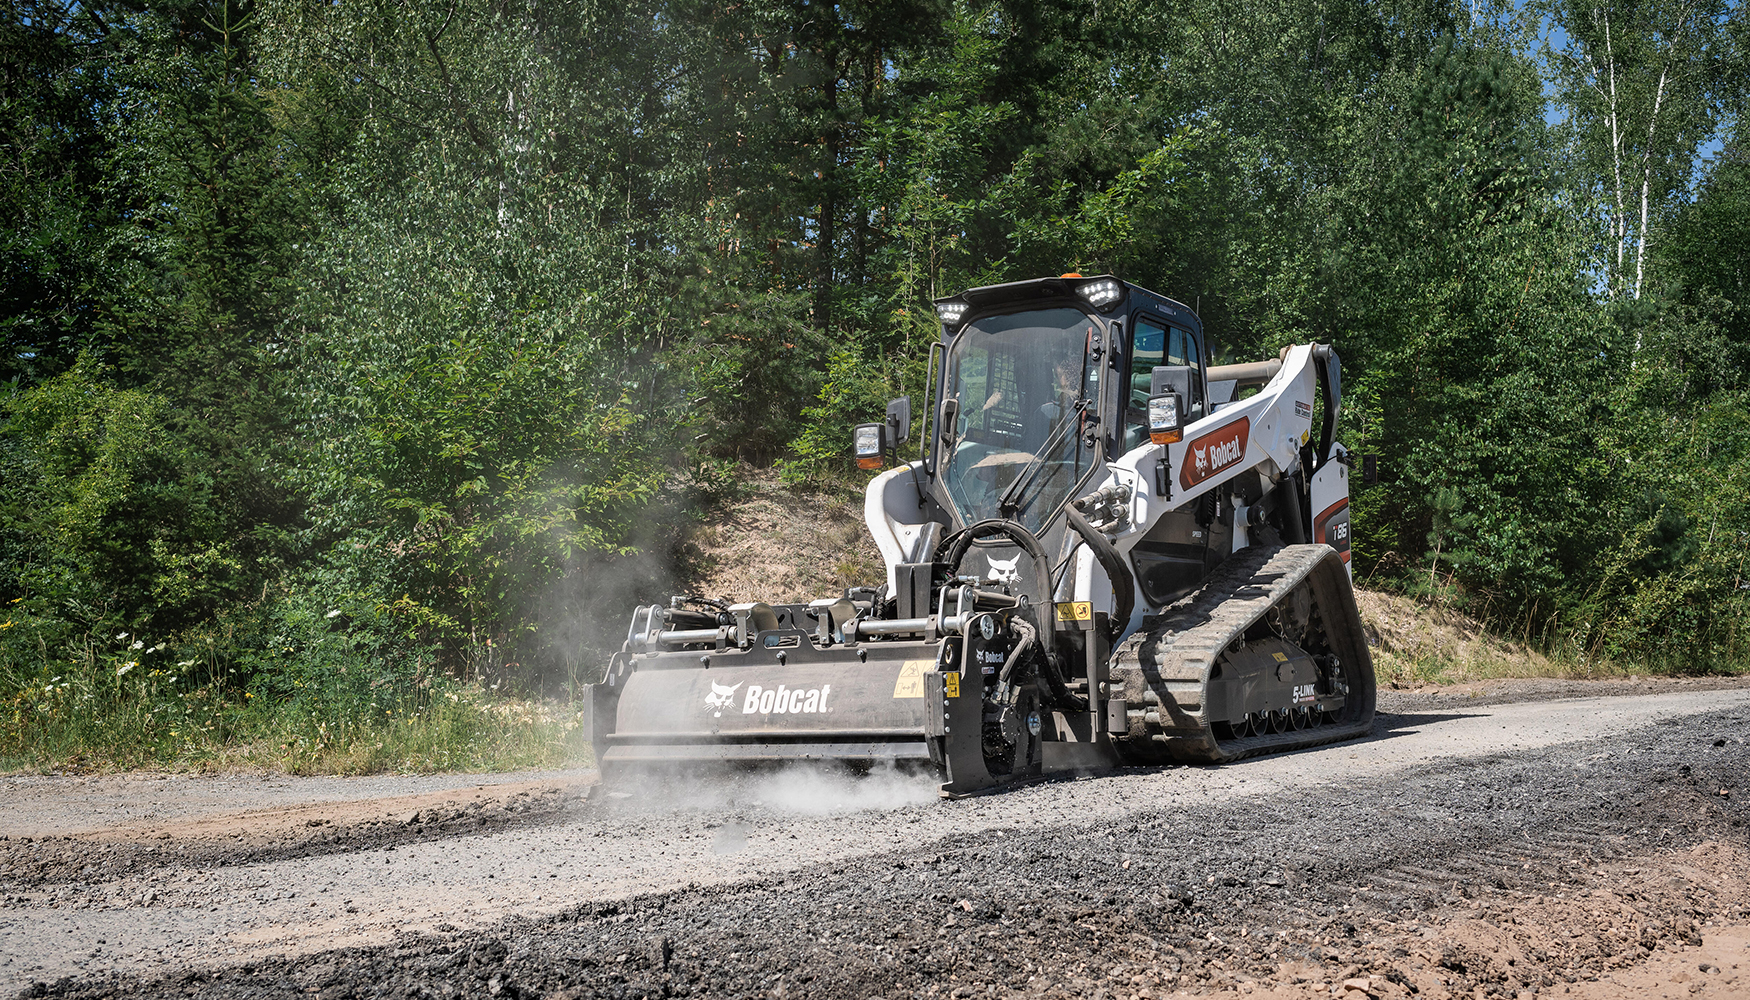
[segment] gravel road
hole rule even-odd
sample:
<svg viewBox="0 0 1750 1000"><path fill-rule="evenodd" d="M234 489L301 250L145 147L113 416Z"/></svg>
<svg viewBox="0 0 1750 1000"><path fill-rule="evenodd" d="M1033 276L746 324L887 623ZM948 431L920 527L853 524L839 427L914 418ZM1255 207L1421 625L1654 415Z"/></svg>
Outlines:
<svg viewBox="0 0 1750 1000"><path fill-rule="evenodd" d="M1385 692L1374 736L1364 741L1218 768L1137 769L1097 778L1052 781L961 802L937 802L928 782L898 774L855 779L809 772L654 784L640 797L583 803L584 773L482 779L180 779L181 806L155 806L149 781L30 778L0 782L0 994L67 996L321 996L698 997L1251 996L1750 996L1750 857L1742 781L1750 760L1750 689L1664 685L1660 691L1585 698L1535 683L1492 691Z"/></svg>

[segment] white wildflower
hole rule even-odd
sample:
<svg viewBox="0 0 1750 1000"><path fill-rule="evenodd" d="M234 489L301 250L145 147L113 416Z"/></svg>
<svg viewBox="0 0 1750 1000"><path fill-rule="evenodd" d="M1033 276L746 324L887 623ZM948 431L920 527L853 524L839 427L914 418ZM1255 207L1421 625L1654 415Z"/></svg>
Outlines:
<svg viewBox="0 0 1750 1000"><path fill-rule="evenodd" d="M129 648L133 650L138 650L144 648L144 643L140 640L135 640Z"/></svg>
<svg viewBox="0 0 1750 1000"><path fill-rule="evenodd" d="M330 619L338 616L342 613L340 609L332 609L325 614L325 618Z"/></svg>
<svg viewBox="0 0 1750 1000"><path fill-rule="evenodd" d="M124 632L119 634L115 637L119 640L127 639L130 633Z"/></svg>
<svg viewBox="0 0 1750 1000"><path fill-rule="evenodd" d="M176 665L179 667L186 668L192 666L196 663L196 659L191 659L184 661L179 661Z"/></svg>
<svg viewBox="0 0 1750 1000"><path fill-rule="evenodd" d="M139 665L134 661L129 661L117 669L117 677L120 678Z"/></svg>

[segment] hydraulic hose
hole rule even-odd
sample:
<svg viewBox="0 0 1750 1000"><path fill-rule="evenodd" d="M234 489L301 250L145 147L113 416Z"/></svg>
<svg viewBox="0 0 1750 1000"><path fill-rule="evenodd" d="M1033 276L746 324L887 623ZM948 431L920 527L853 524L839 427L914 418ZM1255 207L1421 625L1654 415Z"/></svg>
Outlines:
<svg viewBox="0 0 1750 1000"><path fill-rule="evenodd" d="M1003 534L1012 539L1036 561L1038 569L1042 570L1041 582L1048 585L1049 575L1049 562L1036 537L1017 522L999 518L992 518L979 521L947 537L937 546L936 561L943 562L956 569L976 538L994 534Z"/></svg>
<svg viewBox="0 0 1750 1000"><path fill-rule="evenodd" d="M1015 666L1036 641L1038 630L1022 616L1016 616L1011 621L1011 626L1020 634L1021 638L1004 662L999 672L996 690L996 699L999 704L1006 703Z"/></svg>
<svg viewBox="0 0 1750 1000"><path fill-rule="evenodd" d="M1058 660L1055 652L1051 568L1049 560L1035 536L1018 523L1001 518L982 520L946 537L937 546L932 561L945 563L957 571L961 560L977 537L992 534L1003 534L1016 542L1034 561L1039 583L1046 591L1032 607L1037 610L1036 637L1045 668L1043 672L1058 707L1071 711L1085 710L1085 705L1069 690L1058 668Z"/></svg>
<svg viewBox="0 0 1750 1000"><path fill-rule="evenodd" d="M1116 639L1126 628L1133 612L1135 583L1133 575L1121 556L1106 536L1093 527L1071 503L1064 508L1068 522L1088 546L1112 583L1115 599L1114 613L1108 624L1111 639Z"/></svg>

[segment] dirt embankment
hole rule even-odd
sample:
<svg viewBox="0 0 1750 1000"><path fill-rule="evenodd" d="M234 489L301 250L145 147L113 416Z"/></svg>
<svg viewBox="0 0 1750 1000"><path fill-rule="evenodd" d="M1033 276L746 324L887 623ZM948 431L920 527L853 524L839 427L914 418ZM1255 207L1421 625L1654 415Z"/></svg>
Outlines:
<svg viewBox="0 0 1750 1000"><path fill-rule="evenodd" d="M683 586L693 594L736 602L760 600L770 603L801 602L836 595L851 586L878 586L886 578L883 564L864 523L861 495L806 492L784 487L772 474L751 474L742 484L743 494L691 533L682 545Z"/></svg>
<svg viewBox="0 0 1750 1000"><path fill-rule="evenodd" d="M1430 679L1423 675L1433 671L1457 679L1564 675L1567 671L1524 643L1493 633L1474 619L1447 607L1432 607L1395 594L1358 588L1355 595L1378 672L1388 682L1412 684Z"/></svg>

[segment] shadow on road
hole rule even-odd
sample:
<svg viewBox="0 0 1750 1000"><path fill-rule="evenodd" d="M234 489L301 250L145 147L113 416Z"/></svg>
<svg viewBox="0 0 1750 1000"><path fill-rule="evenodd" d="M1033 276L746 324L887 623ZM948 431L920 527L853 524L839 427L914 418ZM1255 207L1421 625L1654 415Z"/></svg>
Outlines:
<svg viewBox="0 0 1750 1000"><path fill-rule="evenodd" d="M1486 717L1486 712L1447 712L1397 713L1376 713L1373 731L1365 740L1374 740L1414 734L1424 727L1446 722Z"/></svg>

